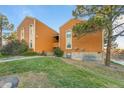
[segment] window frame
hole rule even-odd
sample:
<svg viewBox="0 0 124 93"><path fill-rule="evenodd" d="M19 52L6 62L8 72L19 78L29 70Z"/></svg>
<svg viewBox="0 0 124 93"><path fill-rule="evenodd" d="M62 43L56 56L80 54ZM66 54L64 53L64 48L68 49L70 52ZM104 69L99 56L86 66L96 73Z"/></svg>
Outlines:
<svg viewBox="0 0 124 93"><path fill-rule="evenodd" d="M24 26L21 30L21 40L24 40L25 38L25 33Z"/></svg>
<svg viewBox="0 0 124 93"><path fill-rule="evenodd" d="M70 30L66 31L65 35L66 39L66 49L72 49L72 30L68 29ZM70 41L71 47L69 48L67 47L68 43L67 39L68 40L67 34L69 33L67 32L71 32L71 35L69 39L70 39Z"/></svg>
<svg viewBox="0 0 124 93"><path fill-rule="evenodd" d="M34 48L32 46L32 40L30 40L29 47L30 49Z"/></svg>
<svg viewBox="0 0 124 93"><path fill-rule="evenodd" d="M33 45L33 36L34 24L29 24L29 47L30 49L34 48Z"/></svg>

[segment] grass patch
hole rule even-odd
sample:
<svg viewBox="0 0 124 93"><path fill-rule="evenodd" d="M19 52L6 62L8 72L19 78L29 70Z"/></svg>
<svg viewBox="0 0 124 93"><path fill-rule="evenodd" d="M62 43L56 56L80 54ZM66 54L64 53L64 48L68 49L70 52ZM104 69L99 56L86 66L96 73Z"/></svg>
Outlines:
<svg viewBox="0 0 124 93"><path fill-rule="evenodd" d="M50 84L48 78L47 79L47 74L45 73L38 73L34 72L36 73L32 72L25 72L27 73L23 73L18 75L20 82L18 87L21 87L19 88L24 87L37 88L42 88L40 87L45 88L50 87L54 87L54 86Z"/></svg>
<svg viewBox="0 0 124 93"><path fill-rule="evenodd" d="M9 55L4 55L0 54L0 59L3 58L7 58L12 56Z"/></svg>
<svg viewBox="0 0 124 93"><path fill-rule="evenodd" d="M65 63L59 58L53 58L46 57L42 58L36 58L32 59L15 61L6 63L0 63L0 76L11 75L17 74L21 75L20 74L24 76L23 78L30 77L30 76L32 77L32 73L31 75L24 74L29 72L36 73L33 75L37 76L35 78L39 77L39 79L35 79L31 78L26 79L26 80L30 80L30 82L24 83L21 82L21 86L19 87L30 87L32 86L35 87L41 86L40 87L45 87L46 84L46 81L45 84L42 84L42 81L40 86L39 82L43 80L40 79L40 73L43 73L47 76L45 76L47 79L47 83L48 81L50 86L46 86L47 87L84 87L124 87L124 80L120 79L116 76L117 74L121 76L120 77L124 78L124 74L123 74L120 72L115 72L114 71L115 75L111 72L109 72L109 69L104 71L104 69L102 68L97 67L97 68L93 70L92 67L84 67L80 68L76 66L69 64ZM34 84L27 84L34 81L31 80L33 80L35 81ZM107 74L102 74L104 73L102 72L107 72ZM111 74L108 75L108 73L109 73ZM26 82L22 80L24 79L21 80L24 82ZM38 74L39 72L39 76ZM38 84L38 86L37 85L38 82ZM119 74L120 73L122 74Z"/></svg>

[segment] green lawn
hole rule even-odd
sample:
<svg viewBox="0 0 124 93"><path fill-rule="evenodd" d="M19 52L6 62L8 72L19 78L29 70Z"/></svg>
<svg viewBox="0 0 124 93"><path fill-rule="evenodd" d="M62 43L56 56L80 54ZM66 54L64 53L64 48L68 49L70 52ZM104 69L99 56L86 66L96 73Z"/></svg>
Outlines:
<svg viewBox="0 0 124 93"><path fill-rule="evenodd" d="M7 58L12 56L6 55L1 55L0 53L0 59L3 58Z"/></svg>
<svg viewBox="0 0 124 93"><path fill-rule="evenodd" d="M16 61L5 63L0 63L0 76L14 75L18 75L20 80L19 87L78 87L76 88L81 87L124 87L124 73L120 71L113 71L108 68L106 69L99 66L97 66L94 68L89 66L83 65L85 66L80 67L70 64L68 64L64 62L59 58L54 58L45 57L41 58L37 58L25 60Z"/></svg>

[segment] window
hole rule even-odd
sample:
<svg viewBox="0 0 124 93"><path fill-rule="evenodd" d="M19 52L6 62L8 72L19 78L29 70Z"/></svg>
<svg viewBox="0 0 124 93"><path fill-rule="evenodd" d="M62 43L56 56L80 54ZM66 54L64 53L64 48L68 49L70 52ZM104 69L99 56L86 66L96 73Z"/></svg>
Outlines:
<svg viewBox="0 0 124 93"><path fill-rule="evenodd" d="M33 24L30 24L29 26L29 30L31 35L33 34Z"/></svg>
<svg viewBox="0 0 124 93"><path fill-rule="evenodd" d="M28 47L32 48L32 39L30 42L30 46Z"/></svg>
<svg viewBox="0 0 124 93"><path fill-rule="evenodd" d="M29 48L34 48L34 37L35 39L34 30L34 26L35 25L31 24L29 26Z"/></svg>
<svg viewBox="0 0 124 93"><path fill-rule="evenodd" d="M66 33L66 49L71 49L72 47L72 33L73 32L69 31L67 32Z"/></svg>
<svg viewBox="0 0 124 93"><path fill-rule="evenodd" d="M21 33L21 40L24 39L24 28L22 28Z"/></svg>

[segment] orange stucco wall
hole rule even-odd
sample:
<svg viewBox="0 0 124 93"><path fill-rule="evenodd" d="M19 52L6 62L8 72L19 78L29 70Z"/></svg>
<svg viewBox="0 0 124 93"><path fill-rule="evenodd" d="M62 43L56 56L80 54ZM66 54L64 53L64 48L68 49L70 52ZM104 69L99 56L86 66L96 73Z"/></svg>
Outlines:
<svg viewBox="0 0 124 93"><path fill-rule="evenodd" d="M35 49L33 49L34 51L39 52L44 52L42 51L47 52L52 52L53 50L53 45L55 42L54 35L59 34L52 29L43 23L37 20L38 19L29 18L31 17L26 17L22 22L18 28L17 27L17 31L18 39L21 40L21 29L24 28L24 39L27 43L29 46L29 26L30 24L34 24L35 26ZM35 23L34 21L35 19Z"/></svg>
<svg viewBox="0 0 124 93"><path fill-rule="evenodd" d="M35 48L36 46L35 51L40 52L44 51L47 52L52 52L53 50L53 45L55 42L54 35L55 35L58 33L56 32L52 29L50 28L46 25L42 23L37 20L36 23L36 44Z"/></svg>
<svg viewBox="0 0 124 93"><path fill-rule="evenodd" d="M17 35L19 40L21 40L21 31L24 27L24 39L27 43L28 45L29 43L29 26L30 24L34 24L34 19L28 18L28 17L24 19L22 23L21 23L17 29Z"/></svg>
<svg viewBox="0 0 124 93"><path fill-rule="evenodd" d="M60 28L60 48L65 52L77 52L81 51L86 52L102 52L103 46L103 41L102 37L103 39L102 35L103 33L102 31L98 31L94 33L88 33L88 34L84 36L79 39L78 40L76 36L75 38L72 34L72 49L66 49L66 32L70 29L72 29L75 24L80 22L80 20L72 19L70 20L62 26Z"/></svg>
<svg viewBox="0 0 124 93"><path fill-rule="evenodd" d="M86 35L79 39L75 38L77 37L72 37L72 49L66 49L66 31L67 31L72 28L75 24L80 22L80 20L72 19L66 23L62 26L60 28L60 36L59 41L60 39L59 43L61 44L59 44L61 49L65 52L77 52L81 51L90 52L102 52L103 46L103 36L102 38L103 34L102 31L98 31L95 33L90 33ZM35 21L35 51L37 52L41 52L43 51L48 52L52 52L53 50L53 46L55 42L56 44L56 41L54 37L54 36L59 33L56 32L52 29L43 23L37 20L38 19L29 18L31 17L26 17L22 22L17 29L17 31L18 39L21 40L21 31L24 27L24 39L27 43L29 46L29 26L30 24L34 24L34 19Z"/></svg>

